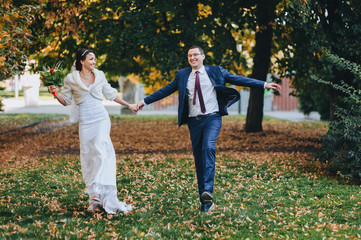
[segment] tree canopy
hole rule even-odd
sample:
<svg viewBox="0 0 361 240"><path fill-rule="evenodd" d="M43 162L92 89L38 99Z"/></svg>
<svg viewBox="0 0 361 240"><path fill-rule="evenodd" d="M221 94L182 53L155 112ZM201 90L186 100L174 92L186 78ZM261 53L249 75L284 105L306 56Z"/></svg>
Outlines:
<svg viewBox="0 0 361 240"><path fill-rule="evenodd" d="M38 7L37 5L26 5L14 6L11 1L2 1L0 4L0 81L22 72L25 67L28 56L24 50L26 45L31 45L31 32L29 27L34 18L34 13Z"/></svg>
<svg viewBox="0 0 361 240"><path fill-rule="evenodd" d="M338 83L343 80L355 87L360 87L361 83L355 79L353 75L346 71L335 67L325 60L325 49L339 56L354 62L360 62L361 58L360 54L361 46L358 39L361 39L361 2L356 0L345 1L333 0L323 0L313 1L308 0L304 1L292 1L284 5L285 10L283 15L279 17L277 32L279 39L277 43L282 55L278 60L280 74L288 76L293 79L293 84L297 90L296 94L300 100L301 108L306 114L312 111L318 111L323 119L333 118L334 104L338 103L341 93L329 87L321 85L310 78L310 75L317 74L324 79L327 79L334 83Z"/></svg>
<svg viewBox="0 0 361 240"><path fill-rule="evenodd" d="M151 66L163 72L163 77L167 76L177 69L187 66L186 52L188 47L199 44L207 52L206 64L221 64L233 71L245 73L248 68L246 62L246 57L237 51L237 44L241 44L245 35L249 33L244 26L250 17L249 11L241 5L242 1L238 1L238 7L234 8L235 1L225 1L221 3L214 3L214 1L184 1L180 2L158 1L93 1L86 6L79 7L80 2L66 1L54 4L58 1L47 0L44 5L41 14L37 15L37 20L32 26L32 31L38 33L32 52L36 54L39 61L43 63L50 62L55 58L64 58L67 64L79 47L93 48L99 57L100 68L113 75L126 75L130 73L142 73L145 81ZM64 22L73 22L73 26L64 26ZM67 8L76 10L65 14ZM239 17L234 19L235 14ZM241 70L241 66L246 70Z"/></svg>

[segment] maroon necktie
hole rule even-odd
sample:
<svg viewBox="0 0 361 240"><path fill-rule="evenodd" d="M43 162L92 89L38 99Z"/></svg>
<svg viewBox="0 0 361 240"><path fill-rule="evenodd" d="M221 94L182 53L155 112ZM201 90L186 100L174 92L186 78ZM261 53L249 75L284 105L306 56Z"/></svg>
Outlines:
<svg viewBox="0 0 361 240"><path fill-rule="evenodd" d="M194 92L193 105L197 104L196 103L196 95L198 91L198 94L201 110L202 113L205 113L206 111L203 98L201 90L199 75L199 71L194 72L196 73L196 78Z"/></svg>

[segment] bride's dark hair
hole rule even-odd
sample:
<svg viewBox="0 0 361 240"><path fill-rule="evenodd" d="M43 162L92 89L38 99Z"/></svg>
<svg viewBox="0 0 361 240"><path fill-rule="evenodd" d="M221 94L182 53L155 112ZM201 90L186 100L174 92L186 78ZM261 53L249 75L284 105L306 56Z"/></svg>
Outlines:
<svg viewBox="0 0 361 240"><path fill-rule="evenodd" d="M81 71L82 69L82 65L80 61L86 59L87 54L91 53L95 54L93 50L88 49L84 48L83 48L79 50L78 50L76 54L76 59L75 66L76 70Z"/></svg>

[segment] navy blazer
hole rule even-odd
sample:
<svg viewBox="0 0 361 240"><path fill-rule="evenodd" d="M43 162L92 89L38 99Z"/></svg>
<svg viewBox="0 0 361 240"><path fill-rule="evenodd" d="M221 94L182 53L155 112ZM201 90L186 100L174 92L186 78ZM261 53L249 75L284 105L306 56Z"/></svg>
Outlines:
<svg viewBox="0 0 361 240"><path fill-rule="evenodd" d="M220 66L205 66L205 69L211 81L215 88L217 95L217 99L219 106L219 111L221 115L228 115L227 108L239 100L240 98L239 92L235 89L226 87L225 84L228 83L239 86L245 86L250 87L263 88L265 83L264 81L233 75ZM178 90L179 92L178 121L179 126L188 122L189 109L188 105L187 84L189 76L193 68L189 67L178 71L175 78L172 82L145 98L144 101L146 104L150 104L166 97Z"/></svg>

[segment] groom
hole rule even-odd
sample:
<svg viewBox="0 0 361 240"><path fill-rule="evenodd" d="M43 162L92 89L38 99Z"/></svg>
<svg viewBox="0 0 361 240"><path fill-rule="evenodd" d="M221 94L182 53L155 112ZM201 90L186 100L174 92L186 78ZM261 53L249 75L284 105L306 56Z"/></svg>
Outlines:
<svg viewBox="0 0 361 240"><path fill-rule="evenodd" d="M178 71L174 80L170 83L137 103L138 109L142 109L144 105L150 104L166 97L178 90L179 92L178 123L179 127L183 124L187 123L189 128L196 170L201 207L201 212L208 212L214 208L213 197L213 193L215 170L215 145L221 128L222 122L221 116L228 115L227 108L236 102L240 99L239 93L235 89L226 87L225 84L228 83L239 86L245 86L259 88L269 88L279 91L280 87L278 84L261 81L231 74L223 68L219 66L204 66L203 63L205 56L203 49L198 46L191 46L188 51L188 63L192 66Z"/></svg>

